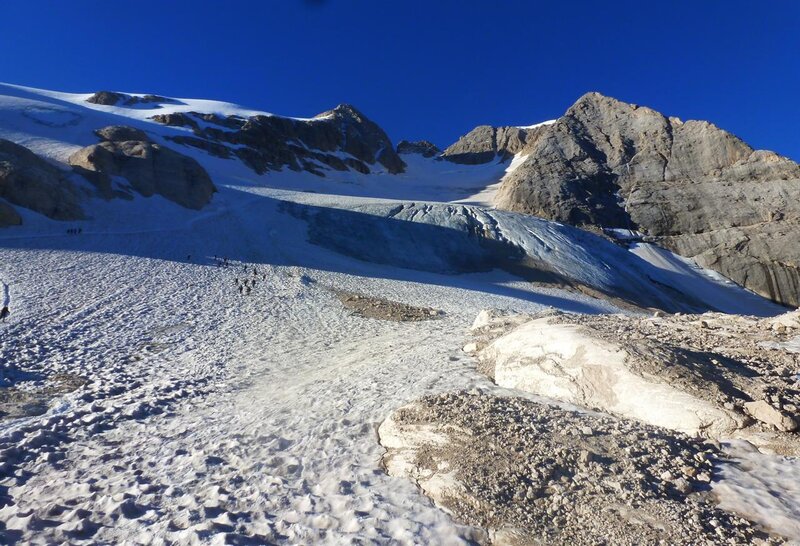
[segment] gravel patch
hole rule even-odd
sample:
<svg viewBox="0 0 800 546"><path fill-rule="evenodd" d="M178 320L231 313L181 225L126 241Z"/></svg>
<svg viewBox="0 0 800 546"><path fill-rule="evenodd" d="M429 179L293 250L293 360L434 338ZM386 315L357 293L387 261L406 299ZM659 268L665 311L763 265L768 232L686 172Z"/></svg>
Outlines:
<svg viewBox="0 0 800 546"><path fill-rule="evenodd" d="M380 428L381 441L388 449L383 461L390 474L412 477L434 501L464 523L489 529L494 544L569 544L573 546L605 544L780 544L783 538L771 536L744 519L716 507L708 491L714 472L714 462L723 457L717 445L635 422L599 415L567 411L517 397L499 397L470 391L428 396L396 411Z"/></svg>
<svg viewBox="0 0 800 546"><path fill-rule="evenodd" d="M360 294L335 290L335 294L344 307L360 317L399 322L413 322L439 319L444 315L443 311L432 308L414 306L381 298L368 296Z"/></svg>

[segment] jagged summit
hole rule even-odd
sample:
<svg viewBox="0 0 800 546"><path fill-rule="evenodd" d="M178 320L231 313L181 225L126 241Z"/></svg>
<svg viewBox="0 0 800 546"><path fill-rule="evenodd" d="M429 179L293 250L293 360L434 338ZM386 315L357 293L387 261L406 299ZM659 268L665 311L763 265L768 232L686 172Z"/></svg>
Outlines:
<svg viewBox="0 0 800 546"><path fill-rule="evenodd" d="M328 110L316 115L313 119L327 118L332 116L352 119L361 123L364 119L368 119L354 106L346 103L342 103L330 110Z"/></svg>

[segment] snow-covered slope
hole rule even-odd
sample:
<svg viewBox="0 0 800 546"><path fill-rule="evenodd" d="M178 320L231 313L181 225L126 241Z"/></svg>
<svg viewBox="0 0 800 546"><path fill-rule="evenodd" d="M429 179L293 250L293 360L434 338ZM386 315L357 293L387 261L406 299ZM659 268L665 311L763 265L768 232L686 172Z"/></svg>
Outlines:
<svg viewBox="0 0 800 546"><path fill-rule="evenodd" d="M20 207L24 224L0 230L0 277L11 313L0 326L0 374L18 399L39 398L25 417L0 420L0 519L2 540L47 543L61 542L224 543L350 543L355 542L465 544L481 534L458 524L421 497L413 484L383 474L374 428L390 411L426 393L468 388L503 393L463 357L464 330L481 309L501 307L529 313L553 306L571 312L616 313L623 302L687 310L714 307L728 295L710 297L701 290L680 295L681 284L648 262L598 236L531 217L485 210L486 188L497 182L515 162L469 166L404 154L405 173L325 171L325 177L287 170L258 174L236 158L224 159L169 140L188 131L149 120L154 113L202 112L245 117L261 113L225 103L181 99L135 107L87 104L88 94L65 94L0 84L0 137L23 145L65 170L68 156L98 140L93 131L113 124L143 129L152 140L194 158L206 169L219 191L201 211L188 210L159 196L106 200L92 197L84 206L92 218L65 224ZM372 320L349 314L336 297L342 291L440 309L445 313L428 322L398 323ZM775 315L779 310L756 300L742 311ZM73 391L64 385L87 383Z"/></svg>
<svg viewBox="0 0 800 546"><path fill-rule="evenodd" d="M278 200L302 200L311 204L315 199L297 196L297 191L351 197L460 203L488 205L493 187L525 158L516 157L509 163L493 163L477 166L459 165L414 154L404 154L407 172L395 175L379 172L366 175L357 172L329 170L321 177L308 172L287 170L258 175L237 159L222 159L192 147L178 145L169 138L187 132L188 128L165 126L152 120L153 115L198 112L228 116L272 115L217 101L163 98L158 102L127 106L121 105L107 106L86 102L92 94L71 94L40 90L0 84L0 137L19 143L66 169L65 161L75 151L98 140L93 131L109 125L125 125L144 130L154 141L197 159L205 168L221 191L204 210L197 214L188 213L156 196L147 199L137 198L132 202L95 200L87 207L93 219L83 228L90 231L148 231L181 226L202 216L229 213L260 197ZM655 294L663 289L651 281L683 290L684 286L662 271L614 252L610 245L576 230L565 229L525 216L505 215L502 238L513 240L514 245L547 269L554 269L566 279L574 280L611 295L617 295L624 286L635 286L637 282L620 280L630 272L644 283L636 292ZM49 221L37 214L22 210L24 226L6 230L0 237L53 234L66 230L61 223ZM700 290L688 291L684 302L728 311L727 292ZM751 297L752 305L739 305L735 310L761 315L780 310ZM360 199L336 199L337 207L359 204ZM572 259L572 264L552 265L549 260L559 260ZM668 291L661 299L675 299L675 292ZM583 251L588 245L596 248L594 264L591 250ZM644 298L651 302L660 298Z"/></svg>

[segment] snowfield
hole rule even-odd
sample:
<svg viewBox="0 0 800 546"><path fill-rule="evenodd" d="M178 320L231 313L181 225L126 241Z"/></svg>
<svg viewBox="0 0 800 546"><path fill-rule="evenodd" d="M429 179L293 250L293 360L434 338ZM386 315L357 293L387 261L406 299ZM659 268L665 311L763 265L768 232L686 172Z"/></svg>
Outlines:
<svg viewBox="0 0 800 546"><path fill-rule="evenodd" d="M8 392L0 407L17 411L0 423L0 543L256 544L468 544L484 535L477 529L459 524L425 497L411 481L386 475L376 429L392 411L425 395L462 389L509 395L476 369L474 360L462 351L470 324L482 309L497 308L530 314L551 307L574 313L631 312L628 303L639 298L647 307L706 308L763 316L778 315L783 309L659 251L638 245L632 253L599 237L558 224L489 209L493 188L520 160L474 167L403 154L405 174L332 172L323 179L306 172L271 172L259 177L237 160L223 160L163 139L186 129L162 126L145 118L155 113L195 111L246 116L257 113L228 103L178 99L157 109L98 106L84 102L89 95L50 92L2 84L0 88L0 137L17 142L60 165L78 148L96 142L92 130L116 123L144 129L154 140L199 160L220 190L202 211L188 211L160 197L91 202L91 220L64 224L21 208L24 225L0 230L0 283L11 314L0 325L0 380ZM799 541L798 463L738 449L730 456L756 468L762 459L769 467L755 478L730 466L715 489L728 505ZM340 303L337 290L443 311L433 320L399 323L356 316ZM520 254L520 263L542 266L555 277L532 282L519 267L467 267L493 255L469 236L477 228ZM781 500L779 511L746 509L751 500L769 508L768 495ZM67 234L66 229L81 227L81 235Z"/></svg>

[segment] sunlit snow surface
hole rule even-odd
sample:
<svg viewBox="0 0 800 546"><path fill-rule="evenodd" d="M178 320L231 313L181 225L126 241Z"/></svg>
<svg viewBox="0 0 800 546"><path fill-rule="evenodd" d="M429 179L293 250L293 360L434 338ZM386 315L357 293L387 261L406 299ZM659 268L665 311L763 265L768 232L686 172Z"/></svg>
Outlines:
<svg viewBox="0 0 800 546"><path fill-rule="evenodd" d="M0 512L7 525L22 525L23 513L74 498L72 517L101 524L93 541L190 541L196 513L208 512L205 541L232 529L286 543L351 543L357 539L378 542L457 544L468 542L472 534L422 498L412 483L384 475L374 428L392 410L424 394L462 388L501 392L463 356L464 332L481 308L500 308L531 312L551 306L575 312L617 312L611 303L574 292L536 287L500 270L455 275L366 261L308 242L309 221L286 212L286 206L368 215L403 203L448 202L489 206L500 179L525 159L469 167L405 154L408 171L401 175L330 172L326 178L289 171L258 176L236 160L221 160L163 139L186 131L146 120L158 112L195 111L246 116L259 113L223 102L176 99L158 108L105 107L86 103L87 94L66 94L0 85L0 138L13 140L62 165L76 149L98 141L91 131L110 124L132 125L148 131L152 138L196 158L206 167L220 191L202 212L188 211L159 197L89 203L90 221L67 225L21 209L25 226L0 231L0 281L6 287L12 315L1 325L0 362L35 371L76 374L89 378L93 401L69 393L54 398L45 415L0 422L0 434L30 436L53 428L65 435L19 445L35 455L27 468L33 477L9 490L21 512ZM655 269L630 254L596 251L559 225L500 214L503 233L593 282L614 283L616 267L644 284L647 270L661 280L724 310L767 315L781 310L655 249L635 248ZM762 466L783 479L726 468L715 489L728 507L768 506L748 513L797 538L797 462L734 451L743 468ZM419 323L391 323L355 317L338 305L332 287L444 310L443 319ZM114 495L133 494L143 511L136 519L118 516ZM254 273L242 266L257 267L258 283L249 297L239 294L235 280ZM38 457L41 444L66 457L56 465ZM230 258L231 268L217 267L214 256ZM81 225L82 235L66 235L66 228Z"/></svg>

